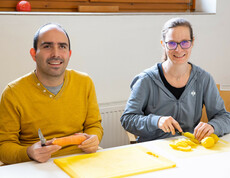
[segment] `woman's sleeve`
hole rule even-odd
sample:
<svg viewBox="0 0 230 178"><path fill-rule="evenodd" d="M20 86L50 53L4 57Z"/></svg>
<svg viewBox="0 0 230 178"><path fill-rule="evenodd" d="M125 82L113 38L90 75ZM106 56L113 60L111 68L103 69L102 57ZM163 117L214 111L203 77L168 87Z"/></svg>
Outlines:
<svg viewBox="0 0 230 178"><path fill-rule="evenodd" d="M126 108L121 118L121 123L125 130L126 130L138 136L148 137L149 135L153 135L158 128L158 121L161 116L159 116L152 114L147 115L145 114L145 110L148 104L150 92L150 87L152 87L148 79L149 78L137 76L133 81L131 85L131 93L129 98L127 102Z"/></svg>
<svg viewBox="0 0 230 178"><path fill-rule="evenodd" d="M219 93L218 89L214 80L210 75L209 78L207 81L206 86L204 89L204 102L206 109L208 120L209 120L208 123L214 127L214 133L219 136L223 136L225 134L230 133L230 113L226 111L225 107L224 102Z"/></svg>

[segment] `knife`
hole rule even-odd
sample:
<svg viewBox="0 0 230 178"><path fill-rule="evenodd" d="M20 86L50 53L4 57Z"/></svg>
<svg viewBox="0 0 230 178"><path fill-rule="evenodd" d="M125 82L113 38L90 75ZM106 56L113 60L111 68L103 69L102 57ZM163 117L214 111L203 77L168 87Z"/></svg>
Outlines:
<svg viewBox="0 0 230 178"><path fill-rule="evenodd" d="M184 136L191 139L195 139L195 137L192 133L188 132L179 132L177 129L176 132L180 135Z"/></svg>
<svg viewBox="0 0 230 178"><path fill-rule="evenodd" d="M183 136L184 132L180 132L177 130L176 129L176 133L178 133L178 134Z"/></svg>
<svg viewBox="0 0 230 178"><path fill-rule="evenodd" d="M188 132L180 132L177 130L176 132L180 135L184 136L188 138L192 141L197 144L200 144L200 141L196 139L194 135L192 133Z"/></svg>
<svg viewBox="0 0 230 178"><path fill-rule="evenodd" d="M43 135L40 128L38 130L38 135L40 139L42 148L44 146L46 146L45 142L46 144L46 140Z"/></svg>

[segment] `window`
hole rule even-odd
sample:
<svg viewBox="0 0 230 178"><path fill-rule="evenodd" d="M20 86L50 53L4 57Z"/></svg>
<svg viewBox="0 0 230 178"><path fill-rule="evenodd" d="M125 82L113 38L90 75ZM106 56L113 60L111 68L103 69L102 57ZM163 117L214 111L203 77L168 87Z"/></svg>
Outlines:
<svg viewBox="0 0 230 178"><path fill-rule="evenodd" d="M37 12L180 12L195 11L195 0L27 0L31 5L32 11ZM19 1L17 0L1 0L0 7L0 11L16 11L16 6Z"/></svg>

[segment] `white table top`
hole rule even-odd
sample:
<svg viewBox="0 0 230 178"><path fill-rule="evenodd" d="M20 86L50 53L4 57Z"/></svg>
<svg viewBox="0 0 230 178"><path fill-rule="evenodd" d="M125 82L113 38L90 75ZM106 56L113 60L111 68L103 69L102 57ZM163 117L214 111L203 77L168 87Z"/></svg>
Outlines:
<svg viewBox="0 0 230 178"><path fill-rule="evenodd" d="M171 154L159 146L159 142L164 142L164 140L157 140L159 141L154 141L139 143L138 144L143 146L158 154L163 156L167 158L176 163L176 167L168 169L152 172L144 174L140 174L132 177L136 177L147 178L151 177L158 178L167 178L165 177L176 178L181 177L192 178L196 177L198 178L202 177L209 178L230 178L230 150L228 151L221 152L210 154L201 155L188 157L179 157ZM53 162L54 157L45 163L38 163L33 161L4 166L0 166L0 178L10 178L14 177L19 178L19 177L28 178L38 178L68 178L69 176L57 166ZM229 134L222 137L221 139L225 140L230 142L230 134ZM122 147L118 147L100 150L101 151L105 151L111 149L120 148L125 146L120 146ZM132 145L126 145L129 146L134 146Z"/></svg>

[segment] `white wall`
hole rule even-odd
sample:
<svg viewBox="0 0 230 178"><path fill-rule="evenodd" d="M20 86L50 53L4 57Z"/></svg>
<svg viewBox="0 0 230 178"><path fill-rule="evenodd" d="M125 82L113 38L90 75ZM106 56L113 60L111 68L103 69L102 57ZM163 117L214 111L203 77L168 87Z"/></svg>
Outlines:
<svg viewBox="0 0 230 178"><path fill-rule="evenodd" d="M86 72L93 78L96 88L99 103L125 100L129 97L130 91L129 86L134 76L155 63L161 61L161 57L162 51L160 43L160 32L164 22L170 18L175 17L175 15L129 15L107 16L99 15L95 16L83 15L62 16L22 15L0 15L0 49L1 53L0 58L0 90L1 92L7 83L33 70L35 65L30 56L29 51L32 46L33 35L38 28L45 23L52 21L62 24L68 32L70 36L73 53L69 67L75 69ZM230 27L230 23L228 19L230 16L229 8L230 4L230 0L221 0L217 2L217 11L216 15L196 15L192 14L183 16L192 22L196 39L191 61L205 69L213 75L217 83L230 85L230 55L229 51L230 47L230 35L229 31Z"/></svg>

